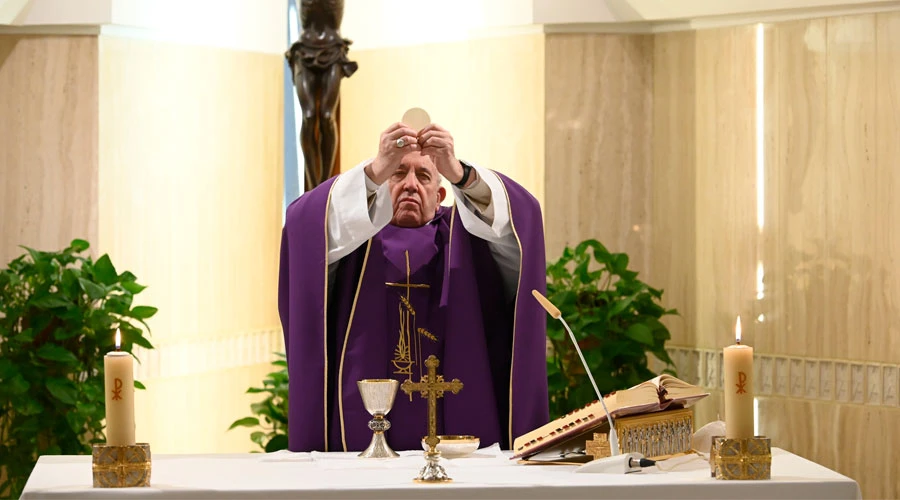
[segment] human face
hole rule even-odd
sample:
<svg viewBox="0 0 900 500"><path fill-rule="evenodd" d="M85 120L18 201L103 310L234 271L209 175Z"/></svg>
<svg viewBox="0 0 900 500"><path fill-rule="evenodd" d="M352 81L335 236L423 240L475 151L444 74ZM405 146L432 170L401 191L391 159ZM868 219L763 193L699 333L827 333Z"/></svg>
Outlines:
<svg viewBox="0 0 900 500"><path fill-rule="evenodd" d="M411 152L401 159L400 165L389 180L389 187L391 195L394 214L391 224L402 227L420 227L426 224L434 218L437 208L445 197L447 191L441 186L440 176L430 158L422 155L418 152Z"/></svg>

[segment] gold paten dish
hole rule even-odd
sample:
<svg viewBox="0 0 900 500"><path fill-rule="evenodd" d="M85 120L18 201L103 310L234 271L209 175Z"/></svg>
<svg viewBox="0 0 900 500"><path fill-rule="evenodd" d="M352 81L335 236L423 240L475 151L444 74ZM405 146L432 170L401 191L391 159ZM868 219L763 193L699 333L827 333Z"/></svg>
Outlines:
<svg viewBox="0 0 900 500"><path fill-rule="evenodd" d="M440 452L442 457L449 458L460 458L469 455L478 449L480 444L480 438L469 435L437 435L440 440L435 449ZM423 438L422 443L423 449L427 450L428 447Z"/></svg>

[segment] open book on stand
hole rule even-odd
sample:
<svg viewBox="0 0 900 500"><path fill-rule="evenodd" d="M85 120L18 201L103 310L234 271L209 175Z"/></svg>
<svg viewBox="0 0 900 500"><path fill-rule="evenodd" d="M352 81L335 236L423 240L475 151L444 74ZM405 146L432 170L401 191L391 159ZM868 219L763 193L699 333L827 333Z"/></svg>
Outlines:
<svg viewBox="0 0 900 500"><path fill-rule="evenodd" d="M594 457L584 454L585 443L592 438L593 433L608 432L607 418L600 401L596 400L583 407L558 418L534 430L516 438L513 444L513 458L552 462L561 458L568 462L589 461ZM677 408L687 408L710 394L706 391L672 376L664 374L625 390L621 390L604 397L604 402L614 419L627 416L651 413Z"/></svg>

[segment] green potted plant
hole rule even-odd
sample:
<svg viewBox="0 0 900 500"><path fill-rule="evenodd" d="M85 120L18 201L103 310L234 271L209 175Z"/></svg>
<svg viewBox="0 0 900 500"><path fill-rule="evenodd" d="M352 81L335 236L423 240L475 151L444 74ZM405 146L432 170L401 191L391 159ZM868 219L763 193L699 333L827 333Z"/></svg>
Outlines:
<svg viewBox="0 0 900 500"><path fill-rule="evenodd" d="M288 422L288 375L286 358L284 353L275 353L278 359L271 363L277 369L268 374L263 381L263 387L250 387L245 393L265 393L266 397L262 401L251 404L251 416L244 417L233 422L229 430L239 427L258 428L250 436L252 442L259 446L264 452L272 452L288 448L287 426Z"/></svg>
<svg viewBox="0 0 900 500"><path fill-rule="evenodd" d="M547 297L560 311L573 332L602 394L630 387L654 377L648 366L648 353L657 357L667 365L665 371L674 375L674 366L664 346L671 334L659 318L665 315L677 314L676 309L666 309L659 304L663 293L638 279L638 273L627 269L629 261L627 254L610 252L598 241L591 239L582 242L574 248L566 247L558 260L549 264L547 271ZM548 378L551 418L556 418L579 408L596 399L594 392L570 339L561 322L548 316Z"/></svg>
<svg viewBox="0 0 900 500"><path fill-rule="evenodd" d="M0 270L0 497L18 497L39 456L58 454L86 454L91 452L91 444L105 441L104 355L114 348L114 331L119 328L122 334L122 350L129 352L137 345L150 349L152 345L144 335L143 329L150 330L145 321L156 313L156 307L133 306L133 297L145 289L129 271L118 273L107 254L94 261L90 255L81 255L90 247L87 241L77 239L60 252L47 252L26 248L27 252L10 262L7 268ZM136 388L143 389L143 385L135 381Z"/></svg>

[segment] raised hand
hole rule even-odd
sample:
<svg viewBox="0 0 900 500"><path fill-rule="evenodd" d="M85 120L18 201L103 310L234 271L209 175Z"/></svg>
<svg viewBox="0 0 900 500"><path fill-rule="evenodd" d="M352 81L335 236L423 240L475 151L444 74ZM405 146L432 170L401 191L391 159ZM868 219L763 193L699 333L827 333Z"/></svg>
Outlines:
<svg viewBox="0 0 900 500"><path fill-rule="evenodd" d="M422 154L429 156L440 174L452 183L459 182L463 176L463 167L455 156L453 138L450 132L436 124L432 123L418 132L418 144L421 148Z"/></svg>
<svg viewBox="0 0 900 500"><path fill-rule="evenodd" d="M416 131L399 122L387 128L381 135L377 154L372 163L365 167L366 173L371 180L377 184L382 184L390 178L394 171L398 168L403 157L411 151L417 151L421 149Z"/></svg>

